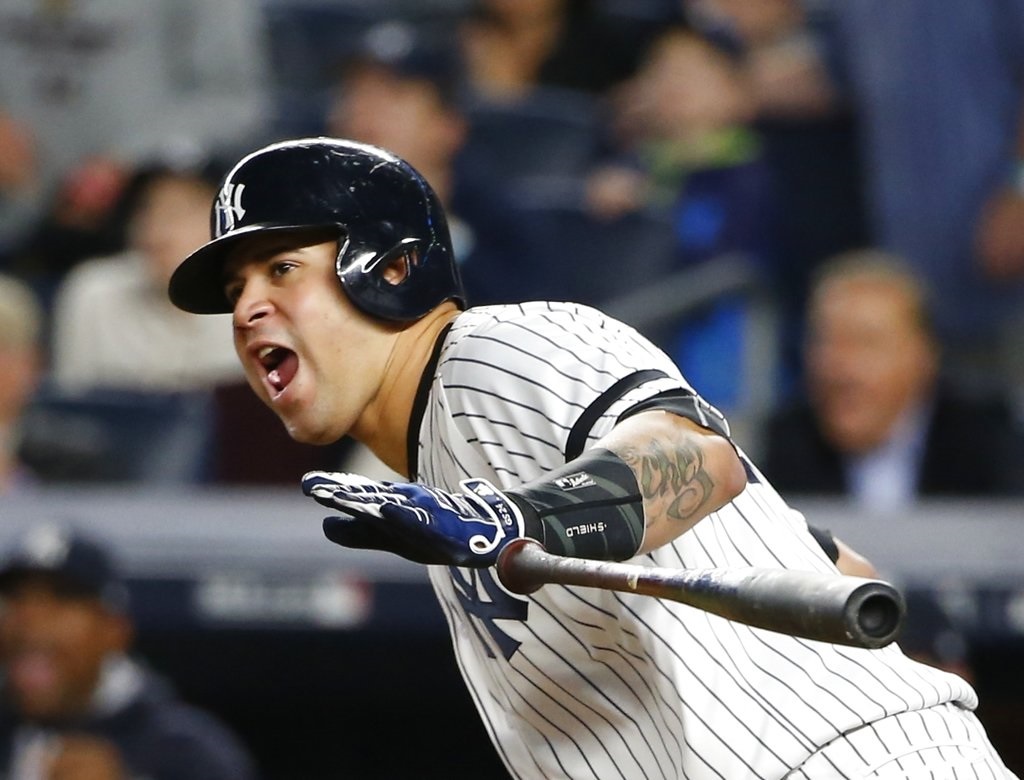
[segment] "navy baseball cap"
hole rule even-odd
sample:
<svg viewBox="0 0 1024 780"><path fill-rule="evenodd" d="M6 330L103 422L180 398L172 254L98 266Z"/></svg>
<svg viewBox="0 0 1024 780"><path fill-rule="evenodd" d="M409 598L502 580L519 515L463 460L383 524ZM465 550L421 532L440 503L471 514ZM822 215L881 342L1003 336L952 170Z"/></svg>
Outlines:
<svg viewBox="0 0 1024 780"><path fill-rule="evenodd" d="M358 46L343 59L341 70L343 74L362 67L371 66L386 69L401 77L426 81L436 88L443 101L453 104L458 98L462 80L462 63L450 41L442 41L438 37L417 31L412 25L402 21L385 21L372 26L364 33Z"/></svg>
<svg viewBox="0 0 1024 780"><path fill-rule="evenodd" d="M127 591L111 554L105 545L79 532L53 525L40 525L31 528L0 553L0 596L9 592L28 577L43 576L51 583L59 594L74 597L97 598L113 611L126 611L128 604Z"/></svg>

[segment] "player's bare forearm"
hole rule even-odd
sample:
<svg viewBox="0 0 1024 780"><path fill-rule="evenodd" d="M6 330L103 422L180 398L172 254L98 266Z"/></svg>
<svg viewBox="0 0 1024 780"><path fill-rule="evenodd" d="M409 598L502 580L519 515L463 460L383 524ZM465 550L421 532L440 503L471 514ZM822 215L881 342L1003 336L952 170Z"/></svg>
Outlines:
<svg viewBox="0 0 1024 780"><path fill-rule="evenodd" d="M598 444L613 452L634 470L643 498L646 529L644 543L640 552L646 552L666 544L695 525L699 520L722 507L742 491L746 483L745 471L733 447L722 437L682 417L668 412L650 411L629 418L621 423Z"/></svg>

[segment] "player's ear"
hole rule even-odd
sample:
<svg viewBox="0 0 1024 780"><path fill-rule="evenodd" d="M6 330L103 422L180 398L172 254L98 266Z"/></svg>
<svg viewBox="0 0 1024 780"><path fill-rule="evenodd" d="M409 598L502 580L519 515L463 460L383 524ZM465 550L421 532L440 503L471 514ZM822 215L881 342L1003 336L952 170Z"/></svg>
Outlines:
<svg viewBox="0 0 1024 780"><path fill-rule="evenodd" d="M412 266L416 265L420 262L419 251L414 247L399 254L393 259L388 264L383 271L382 276L383 280L389 284L397 286L403 282L408 278Z"/></svg>

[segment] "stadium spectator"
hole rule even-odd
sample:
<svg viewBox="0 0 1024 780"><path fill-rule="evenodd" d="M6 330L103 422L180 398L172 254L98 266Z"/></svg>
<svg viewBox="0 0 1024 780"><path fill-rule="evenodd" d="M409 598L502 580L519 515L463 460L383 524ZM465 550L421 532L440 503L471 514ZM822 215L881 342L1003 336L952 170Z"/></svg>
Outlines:
<svg viewBox="0 0 1024 780"><path fill-rule="evenodd" d="M52 378L61 390L108 388L153 391L181 391L241 381L226 319L215 316L208 322L186 316L169 304L163 291L178 260L208 239L209 207L218 179L212 166L160 164L147 167L139 176L138 199L129 218L128 250L113 256L86 260L67 274L58 290L53 309Z"/></svg>
<svg viewBox="0 0 1024 780"><path fill-rule="evenodd" d="M677 238L676 269L692 268L731 253L741 253L763 268L774 261L776 241L772 176L762 156L760 139L751 125L756 113L749 84L737 60L711 40L683 28L671 28L652 45L637 75L621 89L614 125L622 156L592 172L587 185L587 199L595 215L611 220L626 212L652 206L669 210ZM686 327L659 341L712 402L735 411L744 392L735 370L743 350L742 303L730 299L687 321Z"/></svg>
<svg viewBox="0 0 1024 780"><path fill-rule="evenodd" d="M256 776L254 764L239 739L211 715L179 701L167 683L129 655L132 632L126 590L109 551L97 541L65 529L42 525L33 527L4 555L0 568L0 659L4 672L0 710L0 775L18 780L119 780L130 777L157 780L247 780Z"/></svg>
<svg viewBox="0 0 1024 780"><path fill-rule="evenodd" d="M0 362L4 367L4 380L0 385L0 495L17 490L33 482L33 476L27 466L21 462L18 452L23 414L35 391L44 367L43 340L44 313L33 291L23 282L12 276L0 273Z"/></svg>
<svg viewBox="0 0 1024 780"><path fill-rule="evenodd" d="M764 472L781 492L842 495L867 508L889 510L905 506L923 496L980 496L1021 495L1024 484L1024 441L1006 402L967 395L941 369L940 342L933 328L927 292L901 259L875 249L842 254L823 266L810 298L806 347L806 399L778 412L767 425Z"/></svg>

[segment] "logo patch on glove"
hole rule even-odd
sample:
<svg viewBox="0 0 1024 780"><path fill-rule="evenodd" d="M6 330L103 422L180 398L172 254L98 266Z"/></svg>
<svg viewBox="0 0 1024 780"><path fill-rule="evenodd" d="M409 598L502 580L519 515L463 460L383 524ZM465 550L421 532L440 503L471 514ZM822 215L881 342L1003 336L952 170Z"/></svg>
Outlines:
<svg viewBox="0 0 1024 780"><path fill-rule="evenodd" d="M504 528L519 527L520 521L513 507L508 500L499 494L487 480L477 479L460 481L460 487L467 492L479 497L484 501L496 518Z"/></svg>

